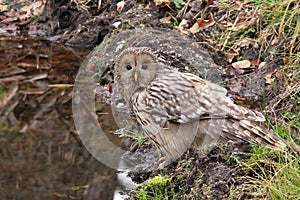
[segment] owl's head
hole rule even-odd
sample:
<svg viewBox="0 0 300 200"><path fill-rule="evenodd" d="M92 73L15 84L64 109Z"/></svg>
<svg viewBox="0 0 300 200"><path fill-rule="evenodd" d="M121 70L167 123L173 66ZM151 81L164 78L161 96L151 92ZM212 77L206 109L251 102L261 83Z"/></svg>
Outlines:
<svg viewBox="0 0 300 200"><path fill-rule="evenodd" d="M151 73L157 71L157 67L155 65L157 62L156 56L151 52L151 49L144 47L140 47L138 48L129 48L124 50L117 58L115 64L115 80L121 78L124 76L131 79L134 82L141 84L145 84L148 82L146 81L151 81L151 79L155 73Z"/></svg>
<svg viewBox="0 0 300 200"><path fill-rule="evenodd" d="M152 53L150 48L142 47L137 48L129 48L125 50L116 58L115 65L115 74L114 72L115 78L114 77L115 83L124 88L121 89L128 92L123 95L127 96L127 101L133 93L137 88L141 88L145 87L155 78L158 71L159 65L156 56Z"/></svg>

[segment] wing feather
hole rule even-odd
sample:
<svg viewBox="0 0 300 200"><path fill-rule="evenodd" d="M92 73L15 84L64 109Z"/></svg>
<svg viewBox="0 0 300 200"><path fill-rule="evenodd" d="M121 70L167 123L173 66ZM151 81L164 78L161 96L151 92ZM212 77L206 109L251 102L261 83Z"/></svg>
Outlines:
<svg viewBox="0 0 300 200"><path fill-rule="evenodd" d="M207 119L212 118L222 118L245 119L250 119L256 121L264 121L265 119L261 113L257 112L235 105L230 98L226 96L226 89L216 84L206 81L195 75L187 73L181 73L176 71L167 75L157 76L145 90L145 92L142 98L146 99L144 106L148 107L155 122L159 122L159 120L168 121L168 120L180 123L187 123L193 120L203 118Z"/></svg>

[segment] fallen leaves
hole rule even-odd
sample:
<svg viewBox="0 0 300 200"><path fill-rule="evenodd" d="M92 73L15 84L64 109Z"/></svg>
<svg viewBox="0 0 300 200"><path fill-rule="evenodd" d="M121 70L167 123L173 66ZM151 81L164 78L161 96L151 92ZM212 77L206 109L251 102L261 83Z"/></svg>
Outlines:
<svg viewBox="0 0 300 200"><path fill-rule="evenodd" d="M265 78L265 82L266 84L270 84L273 83L274 79L273 77L272 79L272 76L274 72L274 70L270 71L264 78Z"/></svg>
<svg viewBox="0 0 300 200"><path fill-rule="evenodd" d="M3 5L3 3L4 2L0 1L1 2L0 7L0 12L3 12L8 11L8 5Z"/></svg>
<svg viewBox="0 0 300 200"><path fill-rule="evenodd" d="M16 5L15 7L14 5L14 9L8 9L9 5L4 2L0 1L1 5L0 6L0 24L5 24L9 26L4 27L2 26L1 28L6 31L8 32L17 30L17 25L23 25L29 23L31 20L33 18L40 15L43 11L45 7L46 1L44 0L34 2L30 1L16 2L16 4L22 4L22 5L18 10ZM12 24L15 23L17 24Z"/></svg>
<svg viewBox="0 0 300 200"><path fill-rule="evenodd" d="M44 9L45 3L42 2L44 1L38 1L23 7L19 10L18 15L19 20L22 21L32 17L40 15L43 11Z"/></svg>
<svg viewBox="0 0 300 200"><path fill-rule="evenodd" d="M202 18L198 18L195 23L189 28L190 24L189 25L190 21L189 20L183 19L178 26L179 27L174 27L182 33L186 35L190 34L194 34L193 35L205 29L214 25L215 24L215 20L212 18L206 20ZM163 20L162 23L164 22Z"/></svg>
<svg viewBox="0 0 300 200"><path fill-rule="evenodd" d="M169 16L165 17L162 18L158 20L161 21L159 22L166 24L170 24L171 23L171 19L173 19Z"/></svg>
<svg viewBox="0 0 300 200"><path fill-rule="evenodd" d="M189 30L190 33L195 34L200 31L214 25L215 24L215 20L212 18L206 20L202 18L198 18L196 22Z"/></svg>
<svg viewBox="0 0 300 200"><path fill-rule="evenodd" d="M249 45L254 43L255 41L253 39L249 38L243 38L239 43L238 41L237 46L240 48L249 46Z"/></svg>
<svg viewBox="0 0 300 200"><path fill-rule="evenodd" d="M260 59L258 58L254 58L256 59L252 59L251 62L250 60L251 66L256 67L258 67L260 63Z"/></svg>
<svg viewBox="0 0 300 200"><path fill-rule="evenodd" d="M231 65L226 67L228 72L231 76L237 74L244 74L246 71L247 73L251 72L256 69L262 70L266 65L266 62L261 62L259 58L255 58L251 60L252 61L246 59L231 63Z"/></svg>
<svg viewBox="0 0 300 200"><path fill-rule="evenodd" d="M244 69L252 67L251 66L251 62L248 60L243 60L239 61L232 63L232 66L235 68Z"/></svg>
<svg viewBox="0 0 300 200"><path fill-rule="evenodd" d="M168 6L169 8L170 4L174 1L172 0L154 0L154 2L156 6L160 6L163 7L164 6Z"/></svg>
<svg viewBox="0 0 300 200"><path fill-rule="evenodd" d="M117 3L117 10L120 14L121 13L125 5L125 1L123 0Z"/></svg>
<svg viewBox="0 0 300 200"><path fill-rule="evenodd" d="M266 64L266 62L262 62L258 65L258 69L260 69L264 68L264 67Z"/></svg>

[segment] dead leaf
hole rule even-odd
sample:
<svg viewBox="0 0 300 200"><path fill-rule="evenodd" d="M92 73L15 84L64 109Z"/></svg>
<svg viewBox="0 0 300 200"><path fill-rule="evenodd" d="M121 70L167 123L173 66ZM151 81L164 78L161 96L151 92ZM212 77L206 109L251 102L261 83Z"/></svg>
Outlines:
<svg viewBox="0 0 300 200"><path fill-rule="evenodd" d="M23 7L20 9L18 13L19 13L19 19L22 21L26 19L30 18L34 16L40 15L43 11L44 9L45 3L42 2L44 1L38 1L36 2L31 4Z"/></svg>
<svg viewBox="0 0 300 200"><path fill-rule="evenodd" d="M261 62L258 67L258 69L262 69L266 64L266 62Z"/></svg>
<svg viewBox="0 0 300 200"><path fill-rule="evenodd" d="M117 21L113 23L112 26L115 26L113 27L117 28L123 23L121 21Z"/></svg>
<svg viewBox="0 0 300 200"><path fill-rule="evenodd" d="M188 21L189 20L183 19L178 26L175 26L174 28L183 34L188 35L189 33L190 32L185 29L189 26Z"/></svg>
<svg viewBox="0 0 300 200"><path fill-rule="evenodd" d="M237 31L244 30L249 28L256 23L257 19L255 18L253 18L247 21L243 21L236 24L236 26L235 26Z"/></svg>
<svg viewBox="0 0 300 200"><path fill-rule="evenodd" d="M8 12L4 12L3 14L8 17L16 17L17 13L18 12L14 9L12 9Z"/></svg>
<svg viewBox="0 0 300 200"><path fill-rule="evenodd" d="M196 20L198 21L188 30L193 34L194 34L198 32L215 24L215 20L213 18L206 20L202 18L200 18Z"/></svg>
<svg viewBox="0 0 300 200"><path fill-rule="evenodd" d="M226 70L227 70L230 76L235 76L236 74L236 72L234 68L230 65L228 65L227 67L226 65Z"/></svg>
<svg viewBox="0 0 300 200"><path fill-rule="evenodd" d="M202 18L198 19L197 20L198 25L199 23L199 28L204 29L209 27L215 24L215 20L212 18L211 18L207 20L206 20Z"/></svg>
<svg viewBox="0 0 300 200"><path fill-rule="evenodd" d="M186 30L182 27L178 27L180 26L176 27L178 26L173 27L181 33L185 35L188 35L189 33L190 32Z"/></svg>
<svg viewBox="0 0 300 200"><path fill-rule="evenodd" d="M125 1L123 0L117 3L117 10L120 14L121 13L125 5Z"/></svg>
<svg viewBox="0 0 300 200"><path fill-rule="evenodd" d="M11 17L7 18L1 21L1 23L5 24L9 24L13 22L18 20L18 18L16 17Z"/></svg>
<svg viewBox="0 0 300 200"><path fill-rule="evenodd" d="M207 0L208 5L214 4L213 3L214 0Z"/></svg>
<svg viewBox="0 0 300 200"><path fill-rule="evenodd" d="M26 72L26 70L21 68L15 67L17 66L14 66L6 68L3 70L1 70L2 75L7 76L11 76L16 74L20 74Z"/></svg>
<svg viewBox="0 0 300 200"><path fill-rule="evenodd" d="M46 91L45 90L38 88L26 88L28 89L20 90L19 93L24 94L42 94Z"/></svg>
<svg viewBox="0 0 300 200"><path fill-rule="evenodd" d="M7 82L16 81L20 81L26 79L26 77L22 75L15 75L17 76L13 76L2 78L0 78L0 82Z"/></svg>
<svg viewBox="0 0 300 200"><path fill-rule="evenodd" d="M236 56L238 55L235 53L225 53L228 63L229 62L230 64L235 57Z"/></svg>
<svg viewBox="0 0 300 200"><path fill-rule="evenodd" d="M169 16L159 19L160 22L166 24L172 23L171 22L171 18L172 17Z"/></svg>
<svg viewBox="0 0 300 200"><path fill-rule="evenodd" d="M4 4L0 5L0 12L3 12L8 11L8 5L2 5Z"/></svg>
<svg viewBox="0 0 300 200"><path fill-rule="evenodd" d="M239 61L232 63L232 65L234 68L243 69L250 68L251 64L252 63L248 60L243 60Z"/></svg>
<svg viewBox="0 0 300 200"><path fill-rule="evenodd" d="M283 58L283 62L285 65L289 63L290 61L288 57L284 57L286 58Z"/></svg>
<svg viewBox="0 0 300 200"><path fill-rule="evenodd" d="M183 19L178 26L178 27L182 28L186 28L190 25L188 23L189 21L185 19Z"/></svg>
<svg viewBox="0 0 300 200"><path fill-rule="evenodd" d="M272 71L268 73L265 77L265 83L270 84L274 81L274 77L273 79L272 76L274 72L273 69Z"/></svg>
<svg viewBox="0 0 300 200"><path fill-rule="evenodd" d="M200 31L199 24L197 22L188 30L193 34L195 34Z"/></svg>
<svg viewBox="0 0 300 200"><path fill-rule="evenodd" d="M159 9L158 8L155 4L155 3L151 1L151 2L148 3L145 7L145 9L147 9L151 10L155 12L158 12Z"/></svg>
<svg viewBox="0 0 300 200"><path fill-rule="evenodd" d="M245 70L244 69L234 68L237 75L241 75L245 73Z"/></svg>
<svg viewBox="0 0 300 200"><path fill-rule="evenodd" d="M168 6L174 1L172 0L154 0L155 5L158 6Z"/></svg>
<svg viewBox="0 0 300 200"><path fill-rule="evenodd" d="M17 31L18 28L16 24L9 24L8 26L3 29L7 32L12 32Z"/></svg>
<svg viewBox="0 0 300 200"><path fill-rule="evenodd" d="M246 47L250 45L253 41L253 40L249 38L245 38L239 42L238 45L240 47Z"/></svg>
<svg viewBox="0 0 300 200"><path fill-rule="evenodd" d="M256 59L252 59L251 62L251 66L256 67L257 65L258 67L260 63L260 59L258 58L254 58Z"/></svg>

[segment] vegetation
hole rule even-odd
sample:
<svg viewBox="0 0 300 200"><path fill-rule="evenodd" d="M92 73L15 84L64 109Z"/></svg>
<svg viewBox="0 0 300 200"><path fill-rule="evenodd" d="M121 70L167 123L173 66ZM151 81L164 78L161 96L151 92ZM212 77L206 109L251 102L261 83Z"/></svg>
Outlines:
<svg viewBox="0 0 300 200"><path fill-rule="evenodd" d="M245 177L245 184L240 186L247 190L254 196L258 195L263 196L267 199L300 199L300 151L299 147L300 141L299 135L300 125L299 121L300 115L300 102L299 85L300 77L299 71L294 67L299 68L299 66L293 65L289 65L280 72L288 75L286 78L287 83L286 90L287 92L280 101L284 110L285 110L281 116L277 118L277 122L274 130L289 144L290 148L285 150L277 151L267 149L260 147L254 147L249 159L241 161L237 160L240 165L252 175ZM295 82L295 81L299 83L295 85L291 85L290 82ZM295 92L295 87L297 87L298 92ZM287 72L292 72L291 74Z"/></svg>
<svg viewBox="0 0 300 200"><path fill-rule="evenodd" d="M165 199L166 197L166 187L168 180L168 178L158 175L144 182L135 192L136 199L141 200L145 200L149 199L156 200Z"/></svg>
<svg viewBox="0 0 300 200"><path fill-rule="evenodd" d="M242 40L246 38L254 39L259 44L261 56L266 57L272 47L279 47L278 43L289 43L289 45L285 45L284 49L278 49L273 53L284 53L292 57L299 52L299 40L300 18L299 2L295 0L287 1L259 0L250 0L241 5L238 6L235 1L225 0L220 2L221 11L225 12L228 19L225 23L220 23L218 31L214 32L214 39L222 46L222 50L227 54L237 53L237 51ZM247 8L248 12L245 12L243 8ZM243 21L239 19L243 17Z"/></svg>
<svg viewBox="0 0 300 200"><path fill-rule="evenodd" d="M141 131L141 133L135 133L128 130L125 131L120 129L121 130L117 130L117 131L113 133L120 136L121 137L126 137L131 139L135 142L137 142L138 146L141 146L144 142L144 135Z"/></svg>
<svg viewBox="0 0 300 200"><path fill-rule="evenodd" d="M300 2L295 0L285 1L261 0L249 0L242 5L230 0L223 0L218 3L218 8L222 11L225 18L232 19L232 21L228 20L224 23L219 23L216 29L210 33L211 36L229 60L233 55L244 59L240 51L241 47L241 42L246 39L250 39L252 48L259 48L259 59L266 61L276 58L283 59L284 67L279 68L271 75L277 80L271 83L281 85L283 92L276 97L272 105L269 105L270 115L266 117L270 119L270 125L286 142L291 147L283 150L272 150L261 147L255 146L250 153L242 157L237 157L233 155L228 155L224 152L223 159L237 164L237 167L244 171L244 176L240 177L242 183L230 188L228 199L236 199L243 194L251 198L266 199L300 199L300 140L299 136L300 128L300 66L300 36L299 32L300 28ZM156 199L162 196L166 199L176 199L184 197L189 199L188 195L192 195L196 199L201 192L197 186L191 187L188 194L185 186L186 182L180 182L176 185L173 181L187 178L192 173L191 165L182 165L182 161L177 167L181 168L182 172L180 176L173 174L169 174L169 187L161 189ZM135 192L136 199L153 199L153 195L147 195L152 190L147 190L147 187L143 187L143 183L139 192ZM195 181L202 185L203 172L198 172L199 176ZM247 8L248 12L244 12L243 8ZM178 189L174 192L175 184ZM245 19L238 21L241 18ZM190 161L185 160L185 163Z"/></svg>
<svg viewBox="0 0 300 200"><path fill-rule="evenodd" d="M249 159L245 161L240 162L238 161L241 166L252 175L244 177L245 181L246 182L239 187L244 191L249 191L248 193L255 197L257 196L264 197L264 199L300 199L300 160L299 155L293 153L288 151L273 151L259 147L255 147Z"/></svg>

